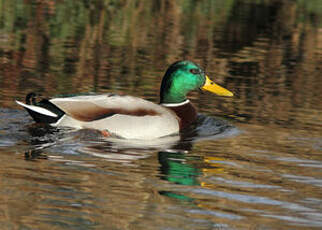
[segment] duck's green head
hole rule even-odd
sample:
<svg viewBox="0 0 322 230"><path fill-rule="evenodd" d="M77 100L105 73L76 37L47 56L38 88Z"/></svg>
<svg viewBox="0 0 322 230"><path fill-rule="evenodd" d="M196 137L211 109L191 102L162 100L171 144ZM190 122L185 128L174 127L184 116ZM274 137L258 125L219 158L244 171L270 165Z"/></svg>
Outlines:
<svg viewBox="0 0 322 230"><path fill-rule="evenodd" d="M221 96L233 96L233 93L223 88L211 81L202 69L196 64L190 61L179 61L172 64L167 70L163 78L160 91L160 103L179 103L185 101L187 93L193 90L200 89L206 90Z"/></svg>

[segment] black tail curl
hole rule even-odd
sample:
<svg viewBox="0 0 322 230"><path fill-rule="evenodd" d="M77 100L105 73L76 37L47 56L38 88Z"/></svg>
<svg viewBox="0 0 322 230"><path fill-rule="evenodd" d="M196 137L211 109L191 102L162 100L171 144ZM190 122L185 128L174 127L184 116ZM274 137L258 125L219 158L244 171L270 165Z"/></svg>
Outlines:
<svg viewBox="0 0 322 230"><path fill-rule="evenodd" d="M25 100L26 104L31 105L36 105L37 103L36 101L37 97L41 96L41 94L37 94L33 92L31 92L27 94Z"/></svg>
<svg viewBox="0 0 322 230"><path fill-rule="evenodd" d="M27 111L36 122L41 123L54 123L58 121L65 113L55 105L47 99L46 98L42 98L42 96L43 95L32 92L26 95L25 101L27 105L31 105L39 107L41 107L48 110L57 115L57 117L54 117L43 114L28 108L25 108Z"/></svg>

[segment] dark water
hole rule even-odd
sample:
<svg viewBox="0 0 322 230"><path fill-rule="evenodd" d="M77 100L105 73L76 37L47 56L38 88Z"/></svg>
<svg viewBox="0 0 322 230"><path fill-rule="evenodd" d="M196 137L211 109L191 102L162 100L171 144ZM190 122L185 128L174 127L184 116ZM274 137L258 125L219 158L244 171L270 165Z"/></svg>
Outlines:
<svg viewBox="0 0 322 230"><path fill-rule="evenodd" d="M125 1L75 1L0 0L0 229L209 229L322 229L322 73L322 2L318 0L269 0L265 1L231 0ZM125 93L157 102L161 79L167 66L180 59L190 59L201 65L212 79L235 93L234 98L222 98L198 92L191 93L190 98L201 114L198 127L187 134L184 140L176 136L151 142L105 140L96 132L84 130L61 130L33 124L31 118L13 102L32 91L50 96L79 93Z"/></svg>

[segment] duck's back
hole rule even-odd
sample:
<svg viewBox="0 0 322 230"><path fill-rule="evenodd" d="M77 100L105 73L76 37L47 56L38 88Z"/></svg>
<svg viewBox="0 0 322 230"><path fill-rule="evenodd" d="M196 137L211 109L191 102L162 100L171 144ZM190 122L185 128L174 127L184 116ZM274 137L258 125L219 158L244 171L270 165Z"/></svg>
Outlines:
<svg viewBox="0 0 322 230"><path fill-rule="evenodd" d="M152 139L177 133L179 132L179 123L176 115L171 111L159 105L140 98L129 96L122 96L110 94L103 94L105 95L89 96L81 96L65 98L54 98L49 101L65 112L65 115L53 125L58 126L66 126L78 128L90 128L109 131L108 132L124 138L139 139Z"/></svg>

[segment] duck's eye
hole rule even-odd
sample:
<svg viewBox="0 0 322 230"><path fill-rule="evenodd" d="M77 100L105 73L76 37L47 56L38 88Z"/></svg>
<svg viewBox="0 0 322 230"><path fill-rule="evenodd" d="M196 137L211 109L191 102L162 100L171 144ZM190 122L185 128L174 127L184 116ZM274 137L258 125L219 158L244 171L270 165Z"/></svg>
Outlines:
<svg viewBox="0 0 322 230"><path fill-rule="evenodd" d="M201 72L197 69L190 69L190 72L193 74L199 74Z"/></svg>

